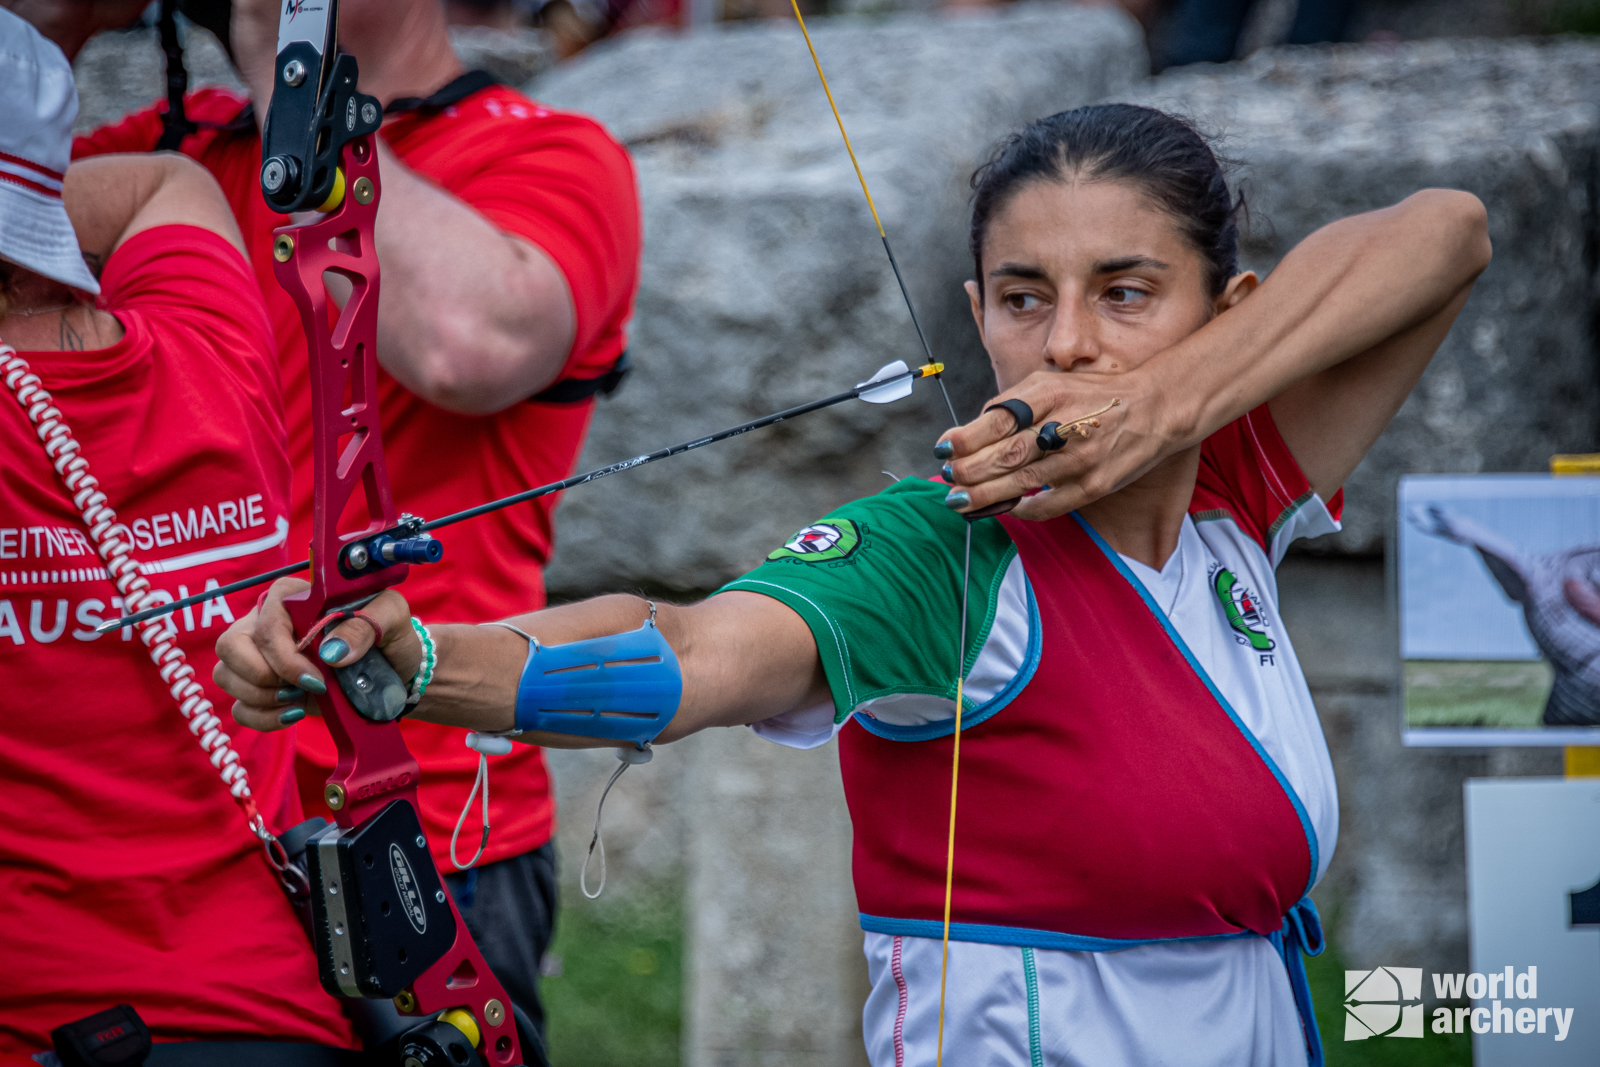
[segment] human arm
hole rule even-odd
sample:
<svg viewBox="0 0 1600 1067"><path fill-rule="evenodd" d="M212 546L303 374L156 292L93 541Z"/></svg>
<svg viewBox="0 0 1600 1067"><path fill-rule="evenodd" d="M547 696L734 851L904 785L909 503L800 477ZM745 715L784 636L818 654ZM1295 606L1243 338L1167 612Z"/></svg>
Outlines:
<svg viewBox="0 0 1600 1067"><path fill-rule="evenodd" d="M79 160L68 167L61 196L86 259L97 270L113 252L135 234L160 226L176 224L192 225L218 234L243 254L243 239L223 194L212 176L199 164L176 154L165 153L150 155L112 155Z"/></svg>
<svg viewBox="0 0 1600 1067"><path fill-rule="evenodd" d="M493 219L463 197L443 189L401 161L380 136L377 142L383 197L373 236L384 277L378 313L378 353L383 367L412 393L439 407L463 415L490 415L528 398L561 376L578 336L578 317L568 279L552 256L503 219ZM462 73L450 46L440 4L405 4L349 3L340 11L340 38L360 62L361 88L386 104L400 97L427 96ZM241 73L263 122L272 96L279 6L267 0L242 0L235 6L233 32ZM476 137L462 143L460 151L475 157L477 180L512 162L499 156L498 138ZM342 304L348 284L335 282L329 292ZM530 183L522 199L538 199Z"/></svg>
<svg viewBox="0 0 1600 1067"><path fill-rule="evenodd" d="M1076 439L1061 451L1042 456L1031 434L1013 434L1015 422L1006 410L991 412L943 436L953 446L952 481L970 493L970 512L1048 485L1053 490L1024 500L1015 513L1031 519L1054 517L1106 495L1265 402L1314 489L1326 499L1342 484L1402 404L1455 319L1490 255L1486 214L1477 197L1451 190L1425 190L1392 207L1341 220L1315 232L1292 250L1258 289L1173 346L1126 373L1034 373L997 399L1022 398L1035 412L1035 424L1070 421L1119 399L1086 440Z"/></svg>
<svg viewBox="0 0 1600 1067"><path fill-rule="evenodd" d="M446 410L465 415L491 415L536 393L559 377L573 348L577 327L574 303L564 275L550 256L529 241L498 229L474 208L412 171L379 139L380 174L383 185L383 208L376 217L375 240L383 275L378 322L380 362L409 391Z"/></svg>
<svg viewBox="0 0 1600 1067"><path fill-rule="evenodd" d="M690 606L658 605L657 624L678 658L684 688L677 714L658 740L666 743L710 727L750 724L793 709L830 700L815 644L804 621L779 601L755 593L731 591ZM326 640L343 639L350 649L330 665L299 652L282 599L307 587L303 581L285 578L274 585L260 608L236 623L219 639L215 680L235 699L234 718L243 725L264 731L281 728L279 717L288 706L309 706L299 695L278 696L284 687L311 689L331 683L331 667L355 662L372 645L373 629L360 619L347 620L329 631ZM412 717L464 728L498 732L513 728L517 686L527 657L527 640L499 626L441 625L430 628L436 647L436 670ZM638 597L614 595L557 607L507 620L547 644L560 644L636 629L649 614L647 602ZM364 608L383 629L382 651L403 678L414 677L423 657L420 642L408 622L410 610L399 593L390 589ZM568 735L529 732L516 740L553 747L601 747L614 743Z"/></svg>

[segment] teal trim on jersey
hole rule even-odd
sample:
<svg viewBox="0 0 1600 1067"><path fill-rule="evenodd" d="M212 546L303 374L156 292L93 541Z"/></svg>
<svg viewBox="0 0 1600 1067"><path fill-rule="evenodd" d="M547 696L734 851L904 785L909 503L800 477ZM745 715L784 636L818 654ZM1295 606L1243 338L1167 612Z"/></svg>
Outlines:
<svg viewBox="0 0 1600 1067"><path fill-rule="evenodd" d="M860 533L860 544L845 558L824 560L790 557L768 560L717 592L746 591L770 596L797 612L811 630L834 702L836 724L844 721L860 705L883 696L917 694L954 700L958 680L952 666L960 662L963 674L970 672L993 628L1005 573L1017 550L1000 522L973 523L968 647L958 648L967 519L944 506L946 485L907 477L882 492L839 507L818 521L848 520Z"/></svg>
<svg viewBox="0 0 1600 1067"><path fill-rule="evenodd" d="M964 693L962 724L963 731L984 722L1015 699L1032 678L1042 657L1042 626L1031 582L1024 573L1027 602L1029 635L1023 665L1002 690L980 705L975 705ZM855 721L870 733L889 740L908 742L923 741L953 735L955 718L913 726L902 726L884 722L867 714L856 715Z"/></svg>
<svg viewBox="0 0 1600 1067"><path fill-rule="evenodd" d="M951 922L950 940L1051 950L1101 952L1122 950L1149 944L1230 940L1263 936L1247 929L1239 932L1176 938L1118 939L1063 933L1054 931L983 924ZM909 936L941 941L944 927L941 921L881 917L860 913L860 925L864 931L896 936Z"/></svg>
<svg viewBox="0 0 1600 1067"><path fill-rule="evenodd" d="M1316 834L1303 803L1278 766L1231 706L1195 657L1181 636L1143 584L1117 553L1080 514L1073 512L1073 516L1098 547L1136 591L1197 675L1268 768L1291 803L1307 841L1310 858L1310 869L1304 893L1308 895L1315 882L1319 866L1319 852Z"/></svg>
<svg viewBox="0 0 1600 1067"><path fill-rule="evenodd" d="M1269 545L1301 508L1308 504L1315 495L1314 490L1308 489L1286 507L1269 527L1267 531L1267 538Z"/></svg>
<svg viewBox="0 0 1600 1067"><path fill-rule="evenodd" d="M1029 1044L1030 1067L1043 1067L1040 1007L1037 973L1033 947L1023 947L1021 951L1026 989Z"/></svg>

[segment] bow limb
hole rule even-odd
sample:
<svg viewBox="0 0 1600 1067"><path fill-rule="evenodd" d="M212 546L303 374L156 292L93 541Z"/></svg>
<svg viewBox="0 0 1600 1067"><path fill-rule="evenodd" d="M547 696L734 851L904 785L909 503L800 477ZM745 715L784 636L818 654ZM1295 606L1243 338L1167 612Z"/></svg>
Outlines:
<svg viewBox="0 0 1600 1067"><path fill-rule="evenodd" d="M263 129L262 189L270 207L287 214L314 207L314 220L274 231L274 274L298 309L307 344L314 470L310 587L284 602L296 631L310 641L330 622L349 617L376 594L405 580L409 563L438 559L438 541L416 536L375 540L380 531L412 532L413 523L396 508L384 456L377 388L377 317L380 274L373 235L382 190L375 139L383 113L377 100L359 92L356 60L337 49L337 0L314 6L290 1L282 7L271 105ZM318 699L339 758L323 794L338 824L314 835L306 853L312 881L313 936L322 986L336 997L392 998L401 1015L444 1017L486 1063L507 1067L522 1060L511 1002L482 957L431 857L417 812L418 764L406 747L397 719L404 706L404 685L376 652L337 672L340 681ZM324 279L333 274L351 283L351 295L335 321ZM352 506L357 518L353 532L339 532Z"/></svg>

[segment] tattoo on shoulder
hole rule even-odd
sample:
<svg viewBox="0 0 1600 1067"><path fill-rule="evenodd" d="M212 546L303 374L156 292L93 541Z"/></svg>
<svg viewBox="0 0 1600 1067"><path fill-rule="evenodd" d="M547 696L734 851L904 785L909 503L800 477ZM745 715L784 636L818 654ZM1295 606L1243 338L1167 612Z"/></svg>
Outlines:
<svg viewBox="0 0 1600 1067"><path fill-rule="evenodd" d="M60 317L59 344L61 350L81 351L85 348L83 334L69 322L70 309Z"/></svg>

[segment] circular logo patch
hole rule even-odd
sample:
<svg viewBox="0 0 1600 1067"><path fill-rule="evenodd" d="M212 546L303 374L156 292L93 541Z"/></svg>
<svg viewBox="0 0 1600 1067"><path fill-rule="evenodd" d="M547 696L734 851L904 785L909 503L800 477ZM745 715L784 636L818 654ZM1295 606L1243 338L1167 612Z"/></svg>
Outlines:
<svg viewBox="0 0 1600 1067"><path fill-rule="evenodd" d="M828 562L846 558L858 548L861 542L860 533L854 522L840 519L812 524L799 531L781 547L768 555L767 561L790 560L801 562Z"/></svg>

